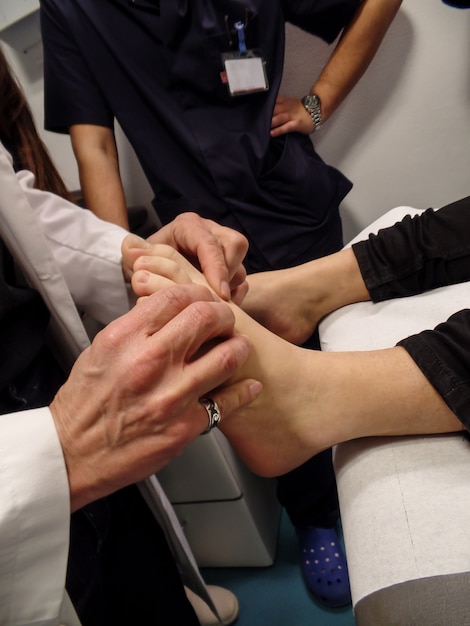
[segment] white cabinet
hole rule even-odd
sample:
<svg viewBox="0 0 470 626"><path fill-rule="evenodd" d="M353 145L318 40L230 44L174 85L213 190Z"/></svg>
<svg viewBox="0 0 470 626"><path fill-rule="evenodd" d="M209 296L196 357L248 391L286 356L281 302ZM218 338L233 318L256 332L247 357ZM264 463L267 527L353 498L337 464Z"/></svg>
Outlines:
<svg viewBox="0 0 470 626"><path fill-rule="evenodd" d="M215 430L209 434L200 437L189 446L180 457L176 458L157 475L171 502L181 523L199 566L220 567L233 567L268 566L272 564L275 556L281 509L276 496L276 481L255 476L246 467L235 454L225 438L219 431Z"/></svg>

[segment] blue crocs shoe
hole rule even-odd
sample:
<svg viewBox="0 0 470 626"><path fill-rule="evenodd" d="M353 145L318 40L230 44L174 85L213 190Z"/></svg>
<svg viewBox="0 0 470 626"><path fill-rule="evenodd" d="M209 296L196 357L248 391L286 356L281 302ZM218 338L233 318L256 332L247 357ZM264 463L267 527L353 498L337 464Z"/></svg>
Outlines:
<svg viewBox="0 0 470 626"><path fill-rule="evenodd" d="M295 527L301 548L301 568L305 582L309 590L318 601L329 608L337 608L345 606L351 603L351 595L346 557L335 528L303 527Z"/></svg>

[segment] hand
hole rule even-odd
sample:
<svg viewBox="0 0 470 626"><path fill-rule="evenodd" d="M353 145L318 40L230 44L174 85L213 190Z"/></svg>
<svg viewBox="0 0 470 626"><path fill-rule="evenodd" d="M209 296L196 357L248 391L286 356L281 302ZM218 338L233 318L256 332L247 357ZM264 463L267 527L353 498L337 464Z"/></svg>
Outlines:
<svg viewBox="0 0 470 626"><path fill-rule="evenodd" d="M261 324L274 333L292 343L301 345L309 338L323 315L322 309L321 278L313 279L314 262L288 269L252 274L246 278L250 288L243 302L243 310ZM138 297L143 297L174 284L182 284L195 283L207 285L203 275L174 249L169 246L154 244L150 256L140 256L134 264L132 282L133 290Z"/></svg>
<svg viewBox="0 0 470 626"><path fill-rule="evenodd" d="M236 409L253 400L260 390L260 384L253 380L242 380L223 389L217 389L238 371L249 355L251 345L247 337L233 334L234 316L228 304L216 302L208 289L197 285L189 285L184 287L174 286L144 299L128 313L110 324L98 334L92 344L78 359L67 381L59 391L50 407L62 446L69 479L72 510L131 483L141 480L159 470L207 427L207 413L199 402L200 397L210 395L218 404L224 418Z"/></svg>
<svg viewBox="0 0 470 626"><path fill-rule="evenodd" d="M252 371L258 372L262 381L262 390L253 403L236 411L220 425L221 429L250 468L256 473L273 476L284 473L311 456L314 449L311 440L305 437L304 430L297 425L305 423L303 416L311 412L310 394L312 389L311 368L303 362L315 351L302 350L284 341L260 326L233 304L229 303L233 310L242 333L250 336L257 348L250 355L242 368L236 376L253 380ZM149 296L175 282L193 282L204 283L205 279L190 263L171 247L160 245L153 256L140 258L135 262L132 286L139 297ZM302 419L291 419L292 411L301 406Z"/></svg>
<svg viewBox="0 0 470 626"><path fill-rule="evenodd" d="M248 248L248 242L244 236L232 229L221 226L210 220L202 218L194 213L183 213L146 240L148 245L156 243L169 245L180 252L202 271L208 283L221 298L241 303L247 291L246 272L242 264ZM132 273L132 269L135 259L142 254L148 255L150 249L142 244L142 240L134 236L128 236L123 243L123 264L128 278Z"/></svg>
<svg viewBox="0 0 470 626"><path fill-rule="evenodd" d="M246 278L250 288L243 302L242 309L270 331L292 343L301 345L309 338L322 316L321 309L322 302L320 284L320 279L314 280L308 272L313 274L314 262L288 269L251 274ZM194 283L207 285L203 275L173 248L163 245L154 245L151 255L139 257L135 262L132 283L133 290L138 297L146 296L174 284L183 284Z"/></svg>
<svg viewBox="0 0 470 626"><path fill-rule="evenodd" d="M275 137L292 132L297 132L309 135L312 133L313 125L312 119L300 100L295 98L287 98L282 96L278 96L274 108L271 127L271 136Z"/></svg>

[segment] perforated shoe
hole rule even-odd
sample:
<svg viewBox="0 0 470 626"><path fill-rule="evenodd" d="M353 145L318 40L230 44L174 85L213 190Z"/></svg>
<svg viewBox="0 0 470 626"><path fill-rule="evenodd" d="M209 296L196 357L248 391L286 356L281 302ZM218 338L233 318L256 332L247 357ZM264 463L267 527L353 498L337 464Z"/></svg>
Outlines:
<svg viewBox="0 0 470 626"><path fill-rule="evenodd" d="M301 550L301 568L306 585L317 601L330 608L337 608L351 604L351 595L346 557L335 528L297 527L296 530Z"/></svg>

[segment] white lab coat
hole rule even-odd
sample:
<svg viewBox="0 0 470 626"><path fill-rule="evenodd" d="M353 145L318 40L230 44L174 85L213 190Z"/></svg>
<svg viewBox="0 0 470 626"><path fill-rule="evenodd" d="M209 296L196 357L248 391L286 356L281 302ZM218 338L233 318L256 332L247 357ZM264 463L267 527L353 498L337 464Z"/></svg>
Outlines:
<svg viewBox="0 0 470 626"><path fill-rule="evenodd" d="M78 626L79 622L64 590L68 549L69 523L69 492L64 460L52 417L47 407L0 416L0 624L7 626L56 626L60 624ZM96 218L92 213L53 195L35 189L33 175L28 171L14 172L9 154L0 142L0 236L16 259L31 285L39 291L51 311L53 332L63 360L69 365L90 342L77 309L105 324L129 309L131 296L123 279L120 246L127 231ZM172 509L153 476L141 485L142 492L166 533L186 583L207 600L205 587Z"/></svg>

